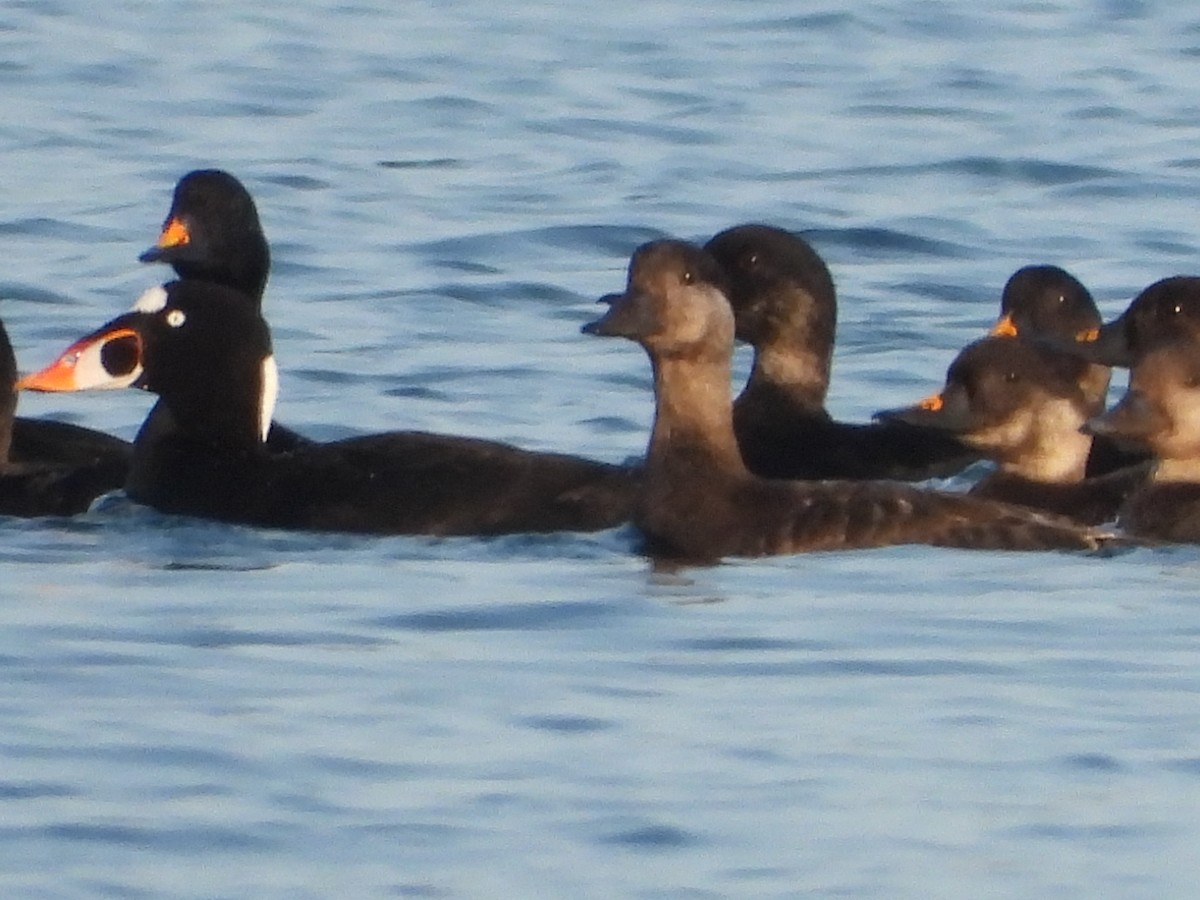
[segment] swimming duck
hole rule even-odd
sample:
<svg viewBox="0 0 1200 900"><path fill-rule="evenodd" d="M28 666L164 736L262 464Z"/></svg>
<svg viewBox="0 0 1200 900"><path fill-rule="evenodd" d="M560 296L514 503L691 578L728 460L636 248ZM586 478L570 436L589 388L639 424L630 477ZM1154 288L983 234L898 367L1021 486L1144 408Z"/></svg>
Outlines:
<svg viewBox="0 0 1200 900"><path fill-rule="evenodd" d="M241 292L209 282L185 279L146 292L129 312L72 345L53 365L21 381L21 387L37 390L81 390L89 388L134 386L156 393L174 421L173 429L138 434L127 492L131 498L162 511L271 527L355 532L451 535L605 529L630 519L637 474L625 468L561 454L533 452L491 441L416 432L376 434L327 443L305 442L281 453L264 444L275 401L277 380L268 325Z"/></svg>
<svg viewBox="0 0 1200 900"><path fill-rule="evenodd" d="M584 326L585 334L631 338L648 351L653 371L656 409L635 519L651 554L689 561L710 561L729 556L754 556L914 543L954 547L1023 549L1096 548L1104 539L1103 534L1058 517L989 500L925 490L903 484L873 481L804 482L764 479L751 473L744 464L734 431L730 383L735 327L733 311L721 288L725 277L717 260L700 248L678 240L659 240L640 246L632 257L625 293L601 298L611 306L603 317Z"/></svg>
<svg viewBox="0 0 1200 900"><path fill-rule="evenodd" d="M1133 363L1127 394L1107 413L1089 420L1086 427L1093 433L1111 436L1145 445L1155 459L1150 479L1131 495L1121 509L1117 521L1127 531L1139 537L1174 542L1200 542L1200 342L1192 336L1154 344Z"/></svg>
<svg viewBox="0 0 1200 900"><path fill-rule="evenodd" d="M270 267L270 251L254 200L243 184L233 174L217 169L199 169L185 174L178 181L157 242L138 257L141 262L162 262L170 264L180 279L210 282L239 291L256 310L260 312ZM275 450L287 450L308 439L277 423L272 423L267 443ZM170 429L170 418L160 410L154 410L146 419L144 428L153 431Z"/></svg>
<svg viewBox="0 0 1200 900"><path fill-rule="evenodd" d="M1138 294L1120 316L1100 327L1084 330L1074 336L1074 341L1062 341L1061 348L1087 360L1113 366L1130 367L1155 346L1182 337L1200 337L1200 278L1192 276L1172 276L1153 283Z"/></svg>
<svg viewBox="0 0 1200 900"><path fill-rule="evenodd" d="M749 378L733 407L735 433L747 468L765 478L807 479L829 478L918 480L957 473L979 457L948 435L898 422L853 424L834 420L825 408L836 328L837 309L834 283L825 262L801 236L773 226L746 223L720 232L703 248L721 264L724 291L734 311L737 338L754 346L754 357Z"/></svg>
<svg viewBox="0 0 1200 900"><path fill-rule="evenodd" d="M1147 476L1146 466L1128 468L1099 477L1085 478L1094 440L1080 429L1096 412L1089 363L1019 337L988 337L967 346L950 365L943 390L915 405L882 413L883 417L946 430L996 463L998 467L971 487L970 494L1051 511L1093 525L1113 520L1122 502Z"/></svg>
<svg viewBox="0 0 1200 900"><path fill-rule="evenodd" d="M26 446L26 455L22 460L11 452L14 444L14 414L17 404L17 371L15 357L6 331L0 322L0 515L17 516L71 515L85 511L98 496L123 486L132 449L128 443L117 438L62 423L44 422L49 427L42 434L53 454L29 454L31 446ZM81 439L72 438L75 431L82 435ZM54 440L55 433L64 440Z"/></svg>

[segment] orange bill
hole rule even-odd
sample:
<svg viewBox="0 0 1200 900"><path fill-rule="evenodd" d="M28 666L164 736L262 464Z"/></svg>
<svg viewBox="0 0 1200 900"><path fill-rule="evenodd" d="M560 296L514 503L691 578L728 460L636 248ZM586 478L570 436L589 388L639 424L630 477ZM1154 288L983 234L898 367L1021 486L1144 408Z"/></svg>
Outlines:
<svg viewBox="0 0 1200 900"><path fill-rule="evenodd" d="M1010 314L1004 314L996 323L989 332L989 335L995 337L1016 337L1018 334L1018 330Z"/></svg>
<svg viewBox="0 0 1200 900"><path fill-rule="evenodd" d="M944 404L943 398L941 394L936 394L923 399L916 405L920 409L932 412L936 412L941 410Z"/></svg>
<svg viewBox="0 0 1200 900"><path fill-rule="evenodd" d="M164 227L156 244L157 248L167 248L187 245L190 241L190 234L184 222L177 218L171 218Z"/></svg>
<svg viewBox="0 0 1200 900"><path fill-rule="evenodd" d="M47 367L18 380L15 386L17 390L30 390L42 392L70 392L95 388L126 387L134 381L141 370L140 354L141 342L137 332L129 328L117 328L109 332L91 335L72 345Z"/></svg>

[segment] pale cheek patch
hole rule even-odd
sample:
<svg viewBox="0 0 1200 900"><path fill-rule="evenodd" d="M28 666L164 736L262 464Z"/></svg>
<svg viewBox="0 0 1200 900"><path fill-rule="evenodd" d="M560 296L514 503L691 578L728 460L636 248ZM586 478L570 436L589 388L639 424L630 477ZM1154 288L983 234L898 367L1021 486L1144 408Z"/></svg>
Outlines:
<svg viewBox="0 0 1200 900"><path fill-rule="evenodd" d="M101 354L104 344L100 343L89 346L76 355L74 366L76 389L113 389L129 387L142 375L143 369L140 364L127 374L113 375L104 368Z"/></svg>
<svg viewBox="0 0 1200 900"><path fill-rule="evenodd" d="M166 307L168 299L167 291L161 286L156 286L145 291L134 303L132 311L147 313L157 313Z"/></svg>

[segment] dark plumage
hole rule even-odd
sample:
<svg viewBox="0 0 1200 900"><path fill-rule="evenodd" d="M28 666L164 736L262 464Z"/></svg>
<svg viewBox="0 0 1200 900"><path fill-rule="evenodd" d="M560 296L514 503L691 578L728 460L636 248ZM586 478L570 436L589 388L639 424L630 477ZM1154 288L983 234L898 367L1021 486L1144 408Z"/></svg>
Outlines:
<svg viewBox="0 0 1200 900"><path fill-rule="evenodd" d="M220 169L190 171L178 181L158 242L139 256L141 262L168 262L180 278L213 282L242 292L260 306L269 274L270 260L269 248L253 198L237 178Z"/></svg>
<svg viewBox="0 0 1200 900"><path fill-rule="evenodd" d="M1061 348L1090 361L1112 366L1130 367L1155 347L1182 337L1193 338L1200 337L1200 277L1175 276L1158 280L1138 294L1120 316L1101 327L1078 333L1073 341L1064 341Z"/></svg>
<svg viewBox="0 0 1200 900"><path fill-rule="evenodd" d="M972 487L970 494L1042 509L1093 524L1112 521L1125 498L1148 475L1145 465L1093 478L1085 478L1093 440L1079 429L1095 411L1088 363L1019 337L989 337L967 346L949 366L943 391L912 406L879 414L883 417L946 430L996 463L998 467Z"/></svg>
<svg viewBox="0 0 1200 900"><path fill-rule="evenodd" d="M734 338L734 316L721 288L724 273L709 253L684 242L663 240L641 246L632 257L626 292L605 298L611 309L600 319L583 327L586 333L625 337L641 343L651 358L657 407L635 520L653 554L684 560L709 561L727 556L750 556L916 543L955 547L1020 549L1095 548L1105 539L1101 534L1064 519L992 501L883 482L802 482L763 479L750 473L743 462L733 428L733 410L729 386Z"/></svg>
<svg viewBox="0 0 1200 900"><path fill-rule="evenodd" d="M1130 496L1117 517L1121 526L1138 537L1175 542L1200 542L1200 342L1194 337L1177 338L1171 342L1157 342L1133 363L1128 392L1110 412L1089 421L1086 426L1092 433L1107 435L1138 443L1148 449L1155 459L1151 478Z"/></svg>
<svg viewBox="0 0 1200 900"><path fill-rule="evenodd" d="M143 430L135 442L133 468L126 489L131 498L163 511L273 527L377 533L478 534L604 529L629 520L635 492L635 472L619 467L561 454L531 452L500 443L469 438L409 432L370 435L328 443L305 442L281 453L262 443L274 402L274 368L268 326L239 291L188 279L146 293L135 308L70 347L59 362L25 381L28 388L72 390L133 385L157 393L175 425L165 432Z"/></svg>
<svg viewBox="0 0 1200 900"><path fill-rule="evenodd" d="M851 424L834 420L825 409L835 336L837 311L834 284L825 262L800 236L772 226L751 224L733 227L714 236L704 247L722 266L718 279L734 311L737 338L754 346L754 360L748 381L733 407L734 429L746 467L761 477L796 479L884 479L919 480L956 473L978 457L950 436L900 423Z"/></svg>
<svg viewBox="0 0 1200 900"><path fill-rule="evenodd" d="M122 487L129 464L131 446L121 439L64 423L24 419L47 427L41 428L25 427L25 445L21 456L12 452L16 442L14 415L17 403L15 358L4 326L0 323L0 515L19 516L70 515L85 511L98 496Z"/></svg>
<svg viewBox="0 0 1200 900"><path fill-rule="evenodd" d="M1079 280L1061 267L1050 265L1030 265L1018 269L1006 282L1001 298L1001 316L990 332L993 337L1020 337L1033 341L1055 343L1074 339L1077 335L1093 331L1101 326L1102 318L1091 294ZM1107 365L1091 364L1077 379L1086 400L1097 413L1104 408L1111 372Z"/></svg>
<svg viewBox="0 0 1200 900"><path fill-rule="evenodd" d="M249 192L237 178L221 169L202 169L187 173L178 181L158 241L138 257L141 262L168 262L181 279L209 282L233 289L243 295L256 312L260 312L270 267L269 245L261 224L255 202ZM307 439L284 426L273 422L267 441L274 450L290 449ZM166 432L173 426L169 416L159 407L148 416L143 429L149 433Z"/></svg>

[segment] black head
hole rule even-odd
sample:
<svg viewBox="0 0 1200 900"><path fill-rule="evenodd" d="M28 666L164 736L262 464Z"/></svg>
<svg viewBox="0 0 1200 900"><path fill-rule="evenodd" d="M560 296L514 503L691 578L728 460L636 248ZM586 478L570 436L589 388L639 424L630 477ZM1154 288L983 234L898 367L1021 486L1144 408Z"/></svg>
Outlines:
<svg viewBox="0 0 1200 900"><path fill-rule="evenodd" d="M1060 267L1049 265L1032 265L1021 268L1010 277L1003 290L1001 301L1001 316L991 333L996 336L1020 336L1030 338L1054 338L1071 341L1077 335L1100 327L1102 320L1091 294L1078 279Z"/></svg>
<svg viewBox="0 0 1200 900"><path fill-rule="evenodd" d="M209 169L190 172L177 183L172 202L158 242L139 257L142 262L165 262L170 263L180 278L204 280L241 290L260 303L269 273L269 249L254 202L246 188L233 176L221 170Z"/></svg>
<svg viewBox="0 0 1200 900"><path fill-rule="evenodd" d="M828 353L834 344L837 317L835 288L829 269L817 252L799 235L773 226L757 224L744 224L720 232L704 246L723 268L728 279L728 297L734 312L738 339L759 346L780 340L803 341L819 353Z"/></svg>
<svg viewBox="0 0 1200 900"><path fill-rule="evenodd" d="M202 281L177 281L145 292L130 312L118 317L72 345L51 366L18 382L21 389L67 391L134 386L160 395L181 428L229 443L254 444L264 439L273 409L277 384L268 326L240 292Z"/></svg>
<svg viewBox="0 0 1200 900"><path fill-rule="evenodd" d="M724 273L710 255L692 244L675 240L658 240L639 246L630 261L626 292L600 298L611 307L601 318L584 326L583 331L589 334L626 337L641 344L654 356L686 355L697 356L708 354L732 356L733 317L723 290Z"/></svg>

